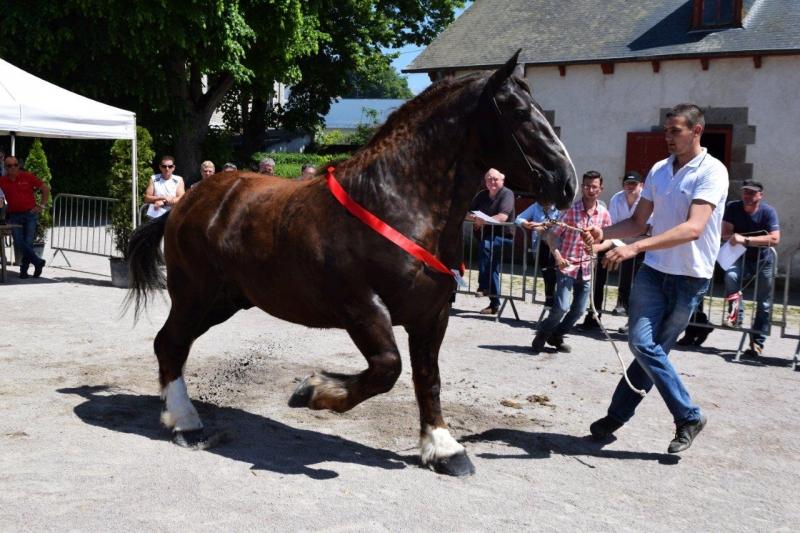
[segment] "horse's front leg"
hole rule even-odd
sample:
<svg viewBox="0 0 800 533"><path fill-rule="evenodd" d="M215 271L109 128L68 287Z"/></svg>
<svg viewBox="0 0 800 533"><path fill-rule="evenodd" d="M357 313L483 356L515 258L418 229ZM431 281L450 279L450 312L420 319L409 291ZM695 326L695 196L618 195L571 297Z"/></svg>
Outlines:
<svg viewBox="0 0 800 533"><path fill-rule="evenodd" d="M306 378L295 391L289 401L290 407L307 407L313 409L327 409L337 412L345 412L371 397L391 390L401 373L402 365L392 329L391 318L388 311L377 297L358 304L350 304L341 313L344 326L358 348L367 360L368 368L357 375L347 375L324 372L316 373Z"/></svg>
<svg viewBox="0 0 800 533"><path fill-rule="evenodd" d="M420 443L422 465L429 466L439 473L456 476L467 476L475 473L475 469L463 445L459 444L450 434L441 412L440 397L441 386L438 362L439 351L448 324L450 304L446 304L433 321L408 327L410 354L415 392L420 411L421 432Z"/></svg>

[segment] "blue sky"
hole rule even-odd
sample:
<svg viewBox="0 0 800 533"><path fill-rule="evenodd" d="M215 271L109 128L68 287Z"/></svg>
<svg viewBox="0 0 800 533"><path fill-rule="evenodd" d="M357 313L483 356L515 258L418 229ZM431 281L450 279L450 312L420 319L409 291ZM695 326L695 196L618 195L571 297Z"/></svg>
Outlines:
<svg viewBox="0 0 800 533"><path fill-rule="evenodd" d="M404 68L424 50L424 47L420 47L415 45L409 45L397 50L401 54L392 64L395 69L399 72ZM408 75L408 83L410 88L414 94L418 94L427 87L431 83L427 73L423 74L412 74ZM456 19L463 13L464 9L460 9L455 12ZM467 2L466 7L467 7L473 2Z"/></svg>

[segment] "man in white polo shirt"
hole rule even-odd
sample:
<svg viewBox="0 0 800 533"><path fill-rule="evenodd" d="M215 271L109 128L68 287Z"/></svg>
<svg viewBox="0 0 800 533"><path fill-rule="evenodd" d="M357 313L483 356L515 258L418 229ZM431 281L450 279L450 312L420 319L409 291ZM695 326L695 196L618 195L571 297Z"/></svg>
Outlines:
<svg viewBox="0 0 800 533"><path fill-rule="evenodd" d="M646 251L644 265L636 275L629 310L629 346L635 358L626 372L634 387L648 391L655 385L673 416L677 431L668 449L668 453L678 453L687 449L705 425L706 418L692 400L668 356L679 335L687 326L692 312L708 288L720 243L722 218L728 189L728 174L724 165L699 145L705 123L702 111L693 104L680 104L667 113L664 129L670 157L655 164L648 175L639 203L632 217L605 228L589 227L582 233L587 246L605 239L623 238L642 234L652 213L652 236L607 252L603 265L615 269L624 261ZM592 436L599 439L609 436L631 419L642 397L630 389L622 378L615 390L607 416L594 422L590 428Z"/></svg>

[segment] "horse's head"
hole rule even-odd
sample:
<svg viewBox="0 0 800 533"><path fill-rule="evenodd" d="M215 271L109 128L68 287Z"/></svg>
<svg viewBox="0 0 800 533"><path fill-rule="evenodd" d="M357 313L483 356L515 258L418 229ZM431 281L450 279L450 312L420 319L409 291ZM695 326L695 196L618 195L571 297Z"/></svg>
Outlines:
<svg viewBox="0 0 800 533"><path fill-rule="evenodd" d="M511 59L488 78L479 103L481 122L478 133L482 147L483 158L488 167L496 168L505 174L508 180L520 188L530 190L541 204L553 205L562 210L571 205L577 186L576 172L565 147L558 138L537 103L533 100L528 83L515 72L519 50Z"/></svg>

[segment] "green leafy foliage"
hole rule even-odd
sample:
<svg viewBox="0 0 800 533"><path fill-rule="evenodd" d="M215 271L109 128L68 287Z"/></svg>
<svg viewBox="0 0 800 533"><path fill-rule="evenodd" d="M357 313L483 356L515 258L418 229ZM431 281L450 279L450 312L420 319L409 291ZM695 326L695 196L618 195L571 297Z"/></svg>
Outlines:
<svg viewBox="0 0 800 533"><path fill-rule="evenodd" d="M133 229L132 214L132 170L131 166L132 142L128 140L119 140L114 142L111 151L111 169L107 181L109 196L119 201L112 206L111 220L111 228L116 248L126 257L130 238ZM137 130L137 172L138 176L137 187L138 193L137 198L142 199L152 173L150 164L156 156L153 147L153 140L148 130L138 125Z"/></svg>
<svg viewBox="0 0 800 533"><path fill-rule="evenodd" d="M45 153L40 139L36 138L33 142L28 156L25 162L25 170L35 175L49 187L52 180L52 176L48 164L47 157ZM47 232L53 225L52 213L53 197L51 193L45 208L38 216L38 220L34 236L34 242L39 243L46 243ZM37 204L42 203L42 194L37 190L35 192Z"/></svg>
<svg viewBox="0 0 800 533"><path fill-rule="evenodd" d="M408 80L407 76L402 76L391 66L386 65L381 68L369 72L366 76L354 77L353 81L354 89L349 92L344 98L398 99L411 99L414 95L408 85Z"/></svg>
<svg viewBox="0 0 800 533"><path fill-rule="evenodd" d="M137 122L151 130L156 148L174 155L189 182L198 171L211 116L231 90L237 104L230 107L247 113L230 122L233 132L241 128L244 138L257 140L276 111L283 127L296 131L312 131L329 111L331 100L352 90L351 74L365 80L391 60L381 50L428 43L453 19L454 8L463 6L463 0L170 0L38 0L6 2L3 8L4 35L0 42L0 56L48 81L88 97L137 113ZM277 109L264 105L275 80L293 86L286 109Z"/></svg>
<svg viewBox="0 0 800 533"><path fill-rule="evenodd" d="M303 164L308 163L314 164L317 168L318 176L324 172L324 165L330 162L348 158L353 155L350 153L345 153L326 155L322 155L306 153L291 153L279 152L275 153L259 152L251 154L250 161L250 168L257 169L259 163L263 158L268 157L272 158L276 163L274 173L277 176L293 179L300 176Z"/></svg>

